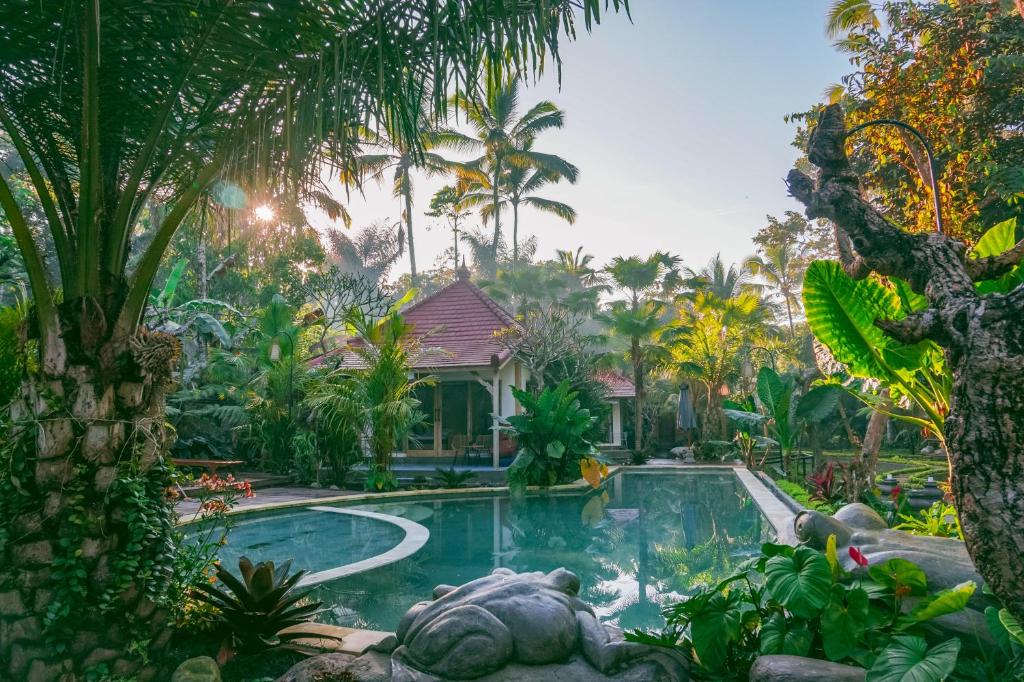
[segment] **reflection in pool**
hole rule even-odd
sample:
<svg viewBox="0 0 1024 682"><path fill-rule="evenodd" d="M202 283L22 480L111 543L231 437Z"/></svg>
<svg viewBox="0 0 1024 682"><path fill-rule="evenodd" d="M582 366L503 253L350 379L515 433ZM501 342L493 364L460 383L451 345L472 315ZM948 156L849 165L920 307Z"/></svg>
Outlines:
<svg viewBox="0 0 1024 682"><path fill-rule="evenodd" d="M593 606L601 618L626 628L662 625L661 603L691 592L695 586L716 580L774 536L770 526L732 471L699 472L625 472L613 477L602 490L583 494L530 496L515 501L505 496L400 501L352 507L408 518L430 529L430 540L414 555L396 563L320 585L314 593L330 609L320 619L343 625L394 631L402 614L414 603L429 598L434 585L459 584L485 575L498 566L520 571L549 571L562 565L578 574L582 583L581 597ZM335 547L330 528L319 528L312 536L303 529L300 543L276 542L252 558L281 560L294 557L296 566L315 570L328 543ZM360 551L367 538L357 538L351 550ZM316 522L308 517L298 523Z"/></svg>

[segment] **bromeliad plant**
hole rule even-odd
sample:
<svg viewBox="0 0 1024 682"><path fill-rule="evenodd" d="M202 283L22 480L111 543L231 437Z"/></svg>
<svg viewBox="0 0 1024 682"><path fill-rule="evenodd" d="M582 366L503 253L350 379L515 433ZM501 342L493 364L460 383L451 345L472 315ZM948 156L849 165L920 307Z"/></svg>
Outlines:
<svg viewBox="0 0 1024 682"><path fill-rule="evenodd" d="M239 561L240 579L222 566L218 567L216 578L228 589L222 589L210 584L199 584L196 598L216 608L220 626L226 631L219 658L224 661L236 653L253 654L304 637L309 637L310 633L296 630L281 632L287 628L310 622L322 604L307 600L309 590L295 590L296 586L307 572L300 570L290 575L291 560L275 568L274 562L260 562L254 566L248 558L242 557Z"/></svg>
<svg viewBox="0 0 1024 682"><path fill-rule="evenodd" d="M750 559L732 576L663 611L668 623L662 632L633 631L627 634L628 640L682 647L697 665L694 672L704 678L745 680L753 660L759 655L776 654L817 657L868 668L867 680L942 680L954 670L961 645L957 639L935 642L922 626L934 618L964 609L977 586L971 581L934 594L927 594L925 573L912 562L896 558L871 567L858 550L850 548L857 569L849 573L840 566L833 535L824 554L808 547L764 544L761 556ZM911 669L917 669L917 676L906 676Z"/></svg>
<svg viewBox="0 0 1024 682"><path fill-rule="evenodd" d="M608 470L587 436L595 419L586 408L582 408L575 392L571 390L568 381L564 381L554 388L546 388L536 395L512 387L514 397L524 409L524 414L509 417L510 431L518 440L520 450L508 471L509 486L521 491L527 485L548 486L574 479L579 474L596 487Z"/></svg>

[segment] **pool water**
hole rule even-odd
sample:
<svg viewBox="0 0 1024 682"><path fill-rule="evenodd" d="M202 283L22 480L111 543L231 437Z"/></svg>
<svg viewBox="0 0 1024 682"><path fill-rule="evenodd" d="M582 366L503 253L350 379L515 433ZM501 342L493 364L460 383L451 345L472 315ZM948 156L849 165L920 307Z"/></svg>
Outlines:
<svg viewBox="0 0 1024 682"><path fill-rule="evenodd" d="M581 577L581 596L605 620L625 628L661 626L660 607L728 574L736 564L757 552L762 542L774 539L774 532L733 472L720 470L699 472L623 472L609 480L601 490L581 494L533 495L517 500L507 496L424 499L360 505L350 507L404 517L428 527L431 537L417 553L395 563L316 586L314 596L325 603L320 621L369 629L394 630L405 611L415 603L429 598L436 584L457 585L485 575L498 566L520 571L548 571L564 566ZM335 517L344 515L306 511L254 518L231 530L224 557L245 553L254 560L294 560L294 566L315 571L367 558L365 553L377 547L381 552L397 543L403 531L386 523L373 527L357 524L350 533ZM268 523L263 542L255 540L251 530Z"/></svg>
<svg viewBox="0 0 1024 682"><path fill-rule="evenodd" d="M246 517L232 525L227 542L220 550L219 559L234 571L240 557L245 556L254 561L273 560L276 564L289 559L293 559L293 568L316 572L374 557L398 545L406 533L393 523L366 517L311 510L298 510Z"/></svg>

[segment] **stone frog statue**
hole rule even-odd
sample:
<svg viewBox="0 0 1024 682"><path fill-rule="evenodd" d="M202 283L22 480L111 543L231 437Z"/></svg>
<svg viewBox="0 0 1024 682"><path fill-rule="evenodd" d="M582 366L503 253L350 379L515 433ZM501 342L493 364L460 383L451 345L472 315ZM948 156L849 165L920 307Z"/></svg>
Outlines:
<svg viewBox="0 0 1024 682"><path fill-rule="evenodd" d="M686 661L655 647L623 641L619 630L601 624L590 607L576 597L581 583L576 575L564 568L547 573L518 573L498 567L489 575L458 587L442 585L435 588L433 601L416 604L403 616L396 633L400 645L391 656L397 674L402 667L412 668L407 679L422 679L414 671L450 680L476 679L515 664L539 666L564 662L579 654L597 672L591 679L641 679L688 680ZM606 677L638 664L644 665L644 676ZM532 672L518 672L522 679L547 679L538 667ZM565 679L560 673L551 679ZM509 679L521 679L509 673Z"/></svg>

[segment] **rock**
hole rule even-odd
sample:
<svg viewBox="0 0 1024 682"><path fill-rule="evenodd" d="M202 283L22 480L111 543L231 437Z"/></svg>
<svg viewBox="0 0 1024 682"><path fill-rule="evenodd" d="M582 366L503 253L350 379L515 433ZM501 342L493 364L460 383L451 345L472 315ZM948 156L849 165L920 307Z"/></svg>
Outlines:
<svg viewBox="0 0 1024 682"><path fill-rule="evenodd" d="M15 590L0 593L0 615L11 616L22 615L26 610L19 591Z"/></svg>
<svg viewBox="0 0 1024 682"><path fill-rule="evenodd" d="M221 676L219 668L215 660L206 656L201 656L186 660L177 667L171 678L171 682L221 682Z"/></svg>
<svg viewBox="0 0 1024 682"><path fill-rule="evenodd" d="M439 586L434 591L435 601L416 604L403 617L396 633L399 645L392 655L395 679L474 679L489 675L503 676L515 665L526 666L536 675L542 666L560 664L573 657L589 668L588 679L599 679L633 669L642 663L644 679L687 680L688 676L685 660L647 646L623 641L621 633L598 622L592 609L577 598L580 582L576 575L562 568L547 573L518 573L500 567L489 575L459 587ZM564 679L554 672L552 679ZM414 672L429 676L417 677Z"/></svg>
<svg viewBox="0 0 1024 682"><path fill-rule="evenodd" d="M354 682L388 682L393 679L392 661L386 654L378 652L368 652L354 660L348 669L348 673ZM417 676L412 676L412 679L417 679Z"/></svg>
<svg viewBox="0 0 1024 682"><path fill-rule="evenodd" d="M513 663L494 674L479 678L477 682L630 682L666 682L677 679L666 674L662 666L656 661L640 661L626 670L612 675L606 675L596 671L582 656L574 656L564 663L539 666L531 666Z"/></svg>
<svg viewBox="0 0 1024 682"><path fill-rule="evenodd" d="M356 680L347 670L354 659L353 655L341 653L330 653L309 658L298 663L288 670L277 682L338 682Z"/></svg>
<svg viewBox="0 0 1024 682"><path fill-rule="evenodd" d="M867 676L864 669L826 661L795 656L781 655L760 656L751 668L749 676L750 682L820 682L826 680L830 682L863 682Z"/></svg>

